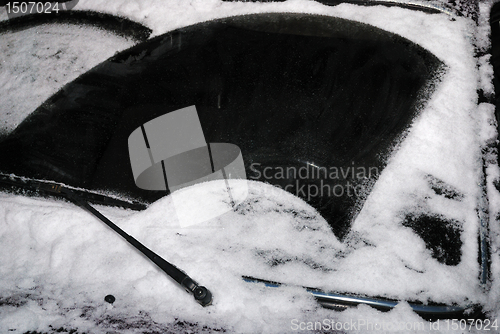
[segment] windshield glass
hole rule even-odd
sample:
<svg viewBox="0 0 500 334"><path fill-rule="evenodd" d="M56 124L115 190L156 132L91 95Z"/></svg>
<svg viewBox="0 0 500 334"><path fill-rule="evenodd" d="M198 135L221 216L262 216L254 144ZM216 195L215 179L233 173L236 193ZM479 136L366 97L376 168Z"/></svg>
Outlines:
<svg viewBox="0 0 500 334"><path fill-rule="evenodd" d="M247 15L206 22L168 32L115 55L67 85L40 106L0 142L0 171L135 199L148 205L141 213L110 207L98 209L134 237L190 274L214 293L214 303L209 315L184 303L184 292L170 286L151 264L112 238L94 218L70 204L2 193L6 224L1 245L7 266L1 271L3 282L23 300L37 297L22 297L38 284L38 277L18 281L30 271L43 273L40 294L56 301L91 287L89 302L78 297L75 308L79 311L110 293L127 300L127 307L142 313L142 303L156 319L188 310L188 321L218 324L248 316L254 324L269 315L289 324L291 314L302 319L313 304L298 286L391 299L464 305L482 301L478 240L482 204L481 133L477 112L477 65L469 37L470 20L383 7L366 8L348 5L332 9L337 17L284 13ZM201 184L186 188L184 200L195 205L192 216L213 209L211 199L231 210L195 226L180 227L172 192L142 189L136 186L129 140L134 133L142 134L148 149L149 123L183 110L196 111L205 142L239 148L247 178L231 185L235 190L241 182L248 187L247 197L236 206ZM242 276L288 284L277 291L264 290L262 285L243 283ZM19 241L29 255L18 261L8 256ZM238 315L228 315L227 309L238 308ZM64 286L58 292L45 287ZM301 305L290 312L295 302Z"/></svg>
<svg viewBox="0 0 500 334"><path fill-rule="evenodd" d="M28 117L1 145L2 152L9 155L2 170L25 176L54 180L76 186L118 192L144 201L154 201L165 193L144 191L135 186L130 165L127 138L138 126L158 116L195 104L206 141L234 143L241 149L247 178L278 186L308 202L326 218L335 234L341 239L345 236L355 215L385 166L387 157L401 138L434 86L443 64L429 52L402 38L367 25L346 20L304 15L274 14L233 18L188 27L156 38L115 56L67 86Z"/></svg>

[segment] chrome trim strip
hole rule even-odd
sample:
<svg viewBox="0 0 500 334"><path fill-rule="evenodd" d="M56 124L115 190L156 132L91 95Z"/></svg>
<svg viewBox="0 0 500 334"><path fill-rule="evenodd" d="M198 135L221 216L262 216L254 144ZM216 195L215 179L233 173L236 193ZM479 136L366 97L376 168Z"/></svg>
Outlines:
<svg viewBox="0 0 500 334"><path fill-rule="evenodd" d="M350 2L366 2L370 4L378 4L392 6L407 7L415 9L425 10L432 11L436 13L443 13L448 15L452 17L461 16L463 15L454 9L441 1L428 1L424 2L418 1L391 0L347 0Z"/></svg>
<svg viewBox="0 0 500 334"><path fill-rule="evenodd" d="M488 238L489 232L489 204L487 187L486 178L486 169L487 165L485 160L483 156L483 171L480 185L482 192L481 196L479 200L478 215L480 223L479 228L479 241L480 263L480 282L483 288L486 289L488 285L489 279L489 270L488 266L489 258L489 242Z"/></svg>
<svg viewBox="0 0 500 334"><path fill-rule="evenodd" d="M444 2L437 0L418 1L412 0L315 0L315 1L328 6L335 6L343 3L347 3L364 6L380 5L391 6L395 6L412 10L419 10L435 14L439 13L443 13L449 16L453 19L459 16L464 16L463 13ZM221 0L227 2L279 2L283 0Z"/></svg>
<svg viewBox="0 0 500 334"><path fill-rule="evenodd" d="M388 311L395 307L400 301L386 300L388 299L366 297L330 292L325 292L317 289L309 288L304 288L317 299L319 303L326 307L332 306L337 307L345 307L356 306L360 304L368 305L381 310ZM408 302L411 308L417 313L421 315L429 315L433 314L437 316L454 315L465 312L467 310L474 308L474 305L459 306L445 305L426 305ZM285 284L260 279L252 277L244 276L244 281L251 283L262 283L266 286L275 288Z"/></svg>
<svg viewBox="0 0 500 334"><path fill-rule="evenodd" d="M324 301L335 303L346 303L355 305L362 304L368 305L377 308L387 309L388 310L393 308L400 302L381 299L362 297L345 295L334 293L328 293L306 289L309 292L315 297ZM468 307L442 305L422 305L409 302L409 304L415 312L420 313L456 313L465 311Z"/></svg>

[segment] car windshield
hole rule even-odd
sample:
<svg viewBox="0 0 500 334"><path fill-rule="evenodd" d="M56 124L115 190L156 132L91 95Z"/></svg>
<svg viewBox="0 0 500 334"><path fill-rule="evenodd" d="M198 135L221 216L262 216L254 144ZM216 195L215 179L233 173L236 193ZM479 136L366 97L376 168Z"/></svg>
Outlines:
<svg viewBox="0 0 500 334"><path fill-rule="evenodd" d="M2 170L25 176L57 181L74 186L111 191L150 203L163 196L164 192L143 191L135 185L129 158L128 136L140 125L161 115L192 105L196 106L206 142L230 142L241 149L247 178L281 187L311 204L326 219L337 236L342 239L348 231L353 218L385 166L389 153L400 140L431 92L445 66L431 53L403 38L370 26L348 20L314 16L273 14L232 18L184 28L156 38L113 57L67 86L35 111L0 144L0 152L9 158L2 161Z"/></svg>
<svg viewBox="0 0 500 334"><path fill-rule="evenodd" d="M116 54L79 76L38 106L16 127L0 137L0 174L8 190L17 179L67 186L90 196L85 200L106 205L106 198L142 205L142 212L102 206L101 211L136 238L213 289L216 314L220 314L228 295L251 300L265 296L262 285L243 287L243 276L247 281L286 284L283 290L305 287L388 300L406 300L419 305L467 305L484 302L485 295L480 292L488 277L483 241L486 215L482 192L485 185L481 156L484 136L479 129L487 118L480 120L470 111L478 109L476 59L467 34L471 20L412 11L403 27L396 24L401 8L372 8L366 17L340 8L336 16L282 12L234 16L199 23L161 34ZM124 257L119 241L110 246L93 219L65 202L52 202L39 198L20 200L15 195L2 193L8 203L31 216L6 215L8 221L20 221L30 235L19 236L20 231L7 233L8 240L20 239L38 250L32 261L39 272L47 272L43 285L59 284L49 269L73 262L68 291L77 291L84 281L97 282L106 270L121 276L118 266L109 267L112 258L120 258L135 270L125 274L124 280L134 280L130 301L146 295L159 308L150 314L175 313L189 307L161 304L158 296L164 285L148 288L158 275L147 269L144 277L135 269L145 267L144 258ZM108 257L97 256L95 265L78 254L94 244L101 254L109 246ZM4 273L24 291L32 289L35 283L20 284L20 269ZM210 188L217 182L206 176L219 173L223 188ZM47 234L43 223L56 212L62 218L52 219ZM106 289L113 286L111 275L106 274ZM378 20L375 12L394 20ZM271 291L278 300L290 298ZM116 288L116 296L129 288ZM182 299L169 289L175 301ZM79 298L76 309L85 308ZM108 305L116 300L106 295Z"/></svg>

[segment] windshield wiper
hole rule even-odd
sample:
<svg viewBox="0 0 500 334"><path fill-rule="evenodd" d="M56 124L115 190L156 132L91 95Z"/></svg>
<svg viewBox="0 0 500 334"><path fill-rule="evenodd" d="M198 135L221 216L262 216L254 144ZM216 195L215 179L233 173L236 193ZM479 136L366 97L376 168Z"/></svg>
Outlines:
<svg viewBox="0 0 500 334"><path fill-rule="evenodd" d="M47 181L30 179L11 175L0 174L0 183L27 189L32 191L46 193L63 197L89 212L108 226L117 233L154 263L164 272L184 288L188 292L192 294L197 302L204 307L210 305L212 301L212 294L207 288L201 286L184 272L155 253L124 231L93 207L85 200L80 196L81 190L76 190L61 184ZM123 206L131 203L123 201L112 199Z"/></svg>
<svg viewBox="0 0 500 334"><path fill-rule="evenodd" d="M380 311L391 311L400 301L379 297L373 297L351 294L335 292L326 292L319 289L308 287L303 287L308 292L313 295L316 300L322 307L338 311L342 311L350 307L355 307L361 304L370 306ZM485 317L479 306L474 304L468 304L464 306L439 304L434 303L424 304L417 302L407 301L414 312L426 320L433 321L440 319L476 319ZM266 287L270 287L274 288L287 285L283 283L266 280L248 276L242 276L243 280L250 283L263 283Z"/></svg>

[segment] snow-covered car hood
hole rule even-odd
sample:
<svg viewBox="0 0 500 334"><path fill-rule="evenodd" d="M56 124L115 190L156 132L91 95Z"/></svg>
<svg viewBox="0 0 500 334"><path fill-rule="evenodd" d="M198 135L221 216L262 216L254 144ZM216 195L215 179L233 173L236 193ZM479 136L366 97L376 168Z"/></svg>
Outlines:
<svg viewBox="0 0 500 334"><path fill-rule="evenodd" d="M496 206L485 199L485 189L494 193L491 183L498 173L493 156L485 163L485 153L497 137L493 105L486 103L478 104L478 91L492 94L487 56L478 59L475 53L488 45L482 29L471 18L421 12L397 7L368 7L346 4L330 7L307 1L262 4L211 2L195 3L191 6L172 3L170 8L131 3L112 5L82 1L77 7L123 15L149 26L155 36L175 28L215 18L251 13L294 12L324 15L362 22L401 36L431 52L445 66L430 95L407 130L387 154L387 164L356 214L349 233L340 241L331 230L327 221L305 202L289 193L261 182L247 181L249 191L247 199L231 212L193 228L181 228L176 221L174 206L170 197L160 199L141 212L105 207L98 208L119 226L159 254L176 264L212 290L215 302L208 308L199 307L167 277L105 226L87 213L67 202L2 193L0 235L0 326L1 330L34 331L77 330L81 332L181 332L188 327L201 331L226 330L241 332L289 332L326 319L343 324L356 319L379 324L421 324L430 331L430 324L413 314L407 302L402 302L391 312L384 314L364 306L338 313L320 308L303 286L391 299L464 305L479 304L492 310L498 302L496 295L488 292L481 278L480 243L478 237ZM55 80L40 86L36 100L26 95L27 78L35 78L35 86L45 74L41 69L19 68L33 51L48 64L61 64L40 54L38 42L11 47L18 40L31 41L36 33L60 28L36 27L31 29L4 35L2 53L18 48L2 67L3 85L2 97L8 95L1 114L11 121L4 128L8 133L30 112L61 87ZM107 36L94 32L107 48L94 51L97 56L86 59L82 47L87 48L87 38L78 33L73 34L74 47L66 46L62 50L77 68L71 79L133 43ZM440 261L440 242L446 243L457 239L459 261ZM243 282L242 275L286 283L276 288ZM189 196L202 207L206 201L205 193L194 187ZM59 78L75 70L70 67L50 71ZM493 240L491 269L494 276L497 265ZM108 294L116 297L114 304L103 300ZM18 75L16 85L7 83L13 75ZM155 11L168 13L169 21ZM45 43L52 49L52 38ZM16 56L24 53L22 63Z"/></svg>

